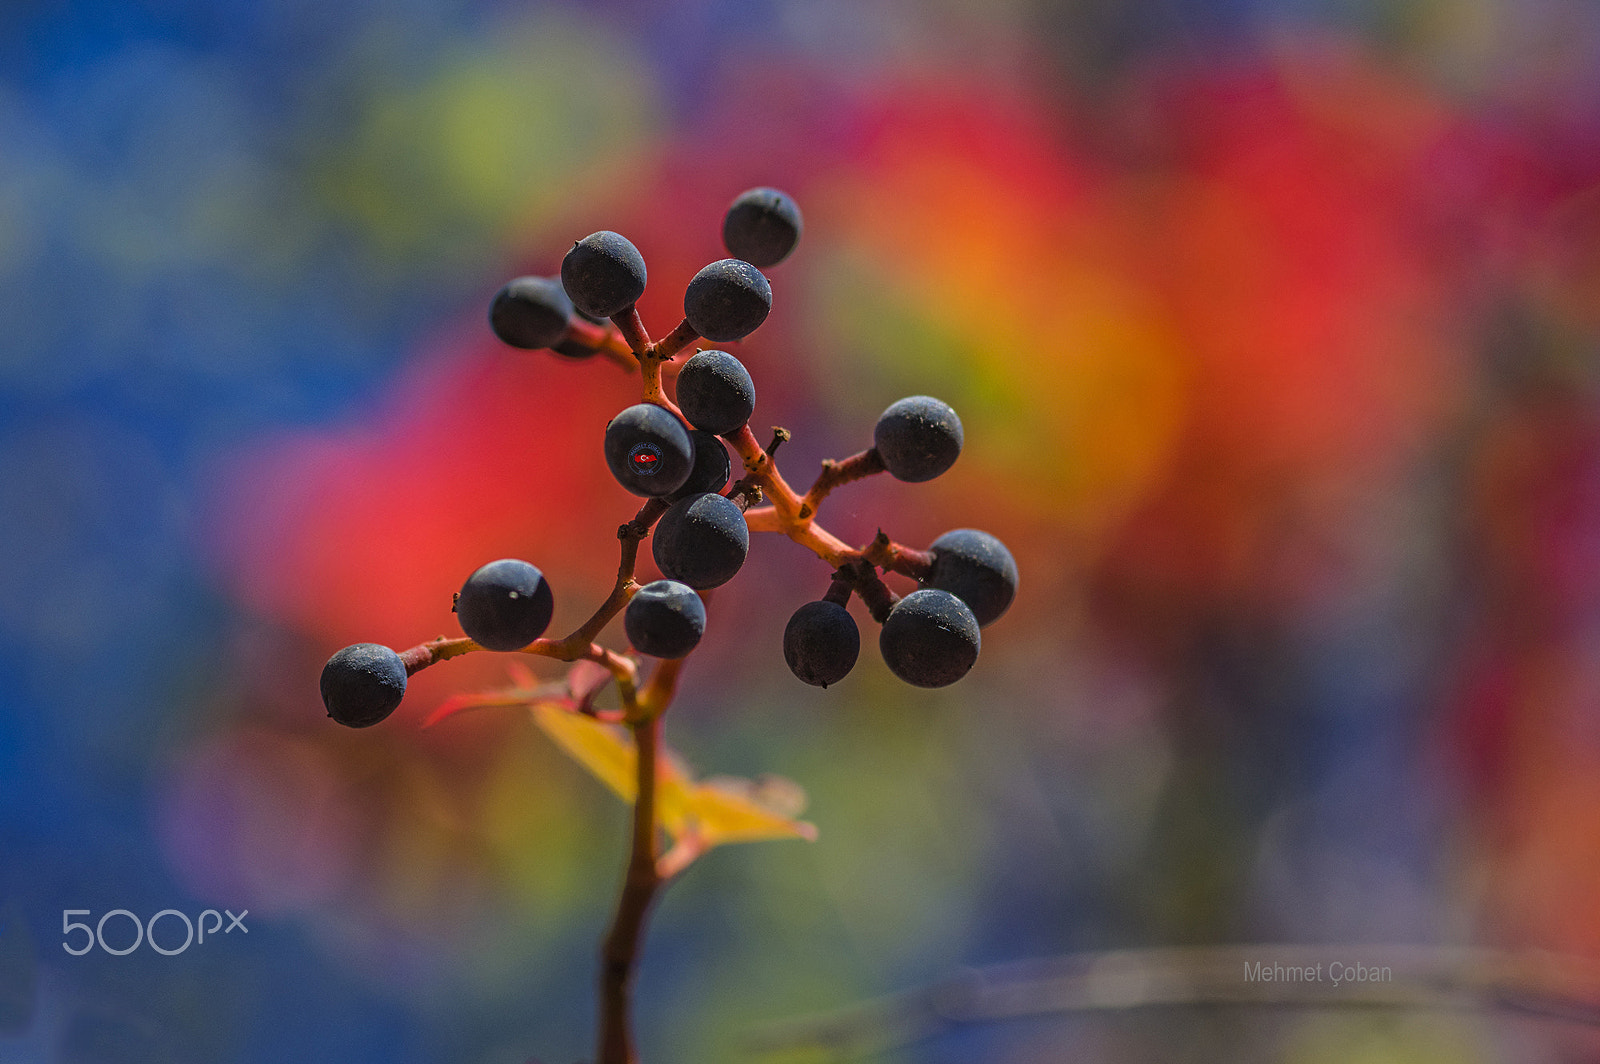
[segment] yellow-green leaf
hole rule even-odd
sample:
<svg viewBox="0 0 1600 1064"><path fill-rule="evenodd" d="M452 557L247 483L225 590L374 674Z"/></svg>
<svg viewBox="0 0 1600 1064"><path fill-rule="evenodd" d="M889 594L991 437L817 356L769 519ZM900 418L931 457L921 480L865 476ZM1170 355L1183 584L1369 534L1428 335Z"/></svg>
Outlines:
<svg viewBox="0 0 1600 1064"><path fill-rule="evenodd" d="M804 806L804 795L797 784L782 778L769 776L757 781L726 777L709 779L693 787L688 810L691 829L697 832L707 847L726 843L788 838L816 839L816 829L812 824L794 819Z"/></svg>
<svg viewBox="0 0 1600 1064"><path fill-rule="evenodd" d="M566 703L553 699L534 702L530 706L535 722L565 753L626 802L633 803L636 791L635 749L631 737L625 729L572 711Z"/></svg>
<svg viewBox="0 0 1600 1064"><path fill-rule="evenodd" d="M794 818L804 806L804 794L796 784L774 776L755 781L719 776L697 784L675 754L664 749L657 768L656 813L663 828L675 841L693 834L705 848L725 843L787 838L815 839L814 826ZM537 724L561 749L627 803L633 803L636 792L636 750L631 734L623 727L602 722L573 711L568 701L549 699L529 705Z"/></svg>

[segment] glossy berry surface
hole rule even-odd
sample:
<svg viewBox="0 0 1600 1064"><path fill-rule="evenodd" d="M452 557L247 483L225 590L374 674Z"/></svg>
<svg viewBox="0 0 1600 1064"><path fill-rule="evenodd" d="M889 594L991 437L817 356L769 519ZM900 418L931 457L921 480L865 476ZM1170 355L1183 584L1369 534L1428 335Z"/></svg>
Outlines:
<svg viewBox="0 0 1600 1064"><path fill-rule="evenodd" d="M772 305L772 292L767 280L755 266L738 259L724 259L706 266L697 273L688 286L684 301L685 317L699 335L714 342L738 341L755 330L766 318Z"/></svg>
<svg viewBox="0 0 1600 1064"><path fill-rule="evenodd" d="M749 535L743 512L732 500L718 494L703 493L675 502L660 519L652 537L653 556L663 575L695 589L706 589L718 586L732 578L742 566L748 553Z"/></svg>
<svg viewBox="0 0 1600 1064"><path fill-rule="evenodd" d="M808 684L824 688L842 679L851 671L859 656L860 634L854 619L844 606L828 600L819 600L804 604L791 616L784 633L783 646L785 660L794 676Z"/></svg>
<svg viewBox="0 0 1600 1064"><path fill-rule="evenodd" d="M490 650L509 651L520 649L541 636L547 628L553 615L553 596L549 585L540 570L528 562L516 559L501 559L482 566L465 581L455 604L462 631L476 643Z"/></svg>
<svg viewBox="0 0 1600 1064"><path fill-rule="evenodd" d="M933 688L947 686L962 678L975 663L981 646L979 626L971 610L952 593L935 589L923 589L911 593L894 605L884 622L880 634L880 650L886 664L897 677L915 686Z"/></svg>
<svg viewBox="0 0 1600 1064"><path fill-rule="evenodd" d="M962 424L951 406L929 396L914 396L897 401L885 410L874 427L874 445L890 474L901 481L916 482L931 480L949 469L959 455L963 444Z"/></svg>
<svg viewBox="0 0 1600 1064"><path fill-rule="evenodd" d="M721 492L729 482L732 470L732 462L727 449L717 436L699 429L693 429L689 432L694 452L694 463L688 478L681 487L666 497L670 501L676 502L680 499L707 492Z"/></svg>
<svg viewBox="0 0 1600 1064"><path fill-rule="evenodd" d="M606 461L613 475L622 486L634 494L650 497L667 496L682 487L694 466L694 446L688 432L674 415L661 406L641 402L625 409L610 422L605 430L604 450Z"/></svg>
<svg viewBox="0 0 1600 1064"><path fill-rule="evenodd" d="M574 312L573 304L559 282L553 279L534 276L524 276L511 280L497 292L490 305L489 320L493 331L502 342L523 349L537 349L551 347L562 341Z"/></svg>
<svg viewBox="0 0 1600 1064"><path fill-rule="evenodd" d="M803 227L801 214L794 200L785 193L771 187L759 187L748 190L737 197L726 213L723 226L723 242L731 255L764 269L778 263L792 252L801 235Z"/></svg>
<svg viewBox="0 0 1600 1064"><path fill-rule="evenodd" d="M624 612L624 628L631 645L641 653L665 659L682 658L695 648L704 633L706 618L703 602L694 590L680 582L664 579L643 586L634 594Z"/></svg>
<svg viewBox="0 0 1600 1064"><path fill-rule="evenodd" d="M362 643L346 647L333 655L324 666L320 679L321 695L329 716L341 724L356 728L369 727L382 721L400 705L407 686L406 669L398 654L389 647L371 643Z"/></svg>
<svg viewBox="0 0 1600 1064"><path fill-rule="evenodd" d="M576 308L594 317L609 318L632 308L645 289L647 276L644 260L636 247L624 237L612 231L600 231L577 242L564 258L561 269L561 284Z"/></svg>
<svg viewBox="0 0 1600 1064"><path fill-rule="evenodd" d="M929 547L934 561L931 571L922 582L923 586L947 591L957 596L968 605L981 627L989 625L1005 612L1014 598L1018 582L1018 570L1012 554L997 537L977 529L958 529L943 534Z"/></svg>
<svg viewBox="0 0 1600 1064"><path fill-rule="evenodd" d="M748 422L755 406L755 389L749 373L738 359L725 351L705 350L697 353L685 363L677 379L677 402L686 419L697 428L718 435L732 433Z"/></svg>

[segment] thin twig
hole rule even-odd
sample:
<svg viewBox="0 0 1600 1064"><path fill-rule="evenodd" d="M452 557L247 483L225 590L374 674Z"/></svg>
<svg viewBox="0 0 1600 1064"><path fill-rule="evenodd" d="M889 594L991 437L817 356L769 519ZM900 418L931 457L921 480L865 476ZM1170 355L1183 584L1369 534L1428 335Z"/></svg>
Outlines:
<svg viewBox="0 0 1600 1064"><path fill-rule="evenodd" d="M639 544L667 507L661 500L647 500L631 521L619 527L620 555L617 576L609 596L586 622L572 633L560 639L540 638L519 652L565 661L592 660L610 670L630 697L637 679L637 669L631 659L593 643L599 633L625 606L639 586L634 578ZM434 664L485 648L466 637L448 638L442 636L403 651L399 655L409 676Z"/></svg>
<svg viewBox="0 0 1600 1064"><path fill-rule="evenodd" d="M659 359L670 360L688 345L701 337L685 317L673 330L654 345L654 353Z"/></svg>
<svg viewBox="0 0 1600 1064"><path fill-rule="evenodd" d="M890 539L886 533L879 529L875 538L862 553L865 558L882 569L899 573L920 581L929 577L933 567L933 556L931 552L908 548Z"/></svg>
<svg viewBox="0 0 1600 1064"><path fill-rule="evenodd" d="M563 339L574 342L604 355L623 368L631 370L637 366L636 358L626 341L611 324L597 324L575 315L569 323L566 335Z"/></svg>
<svg viewBox="0 0 1600 1064"><path fill-rule="evenodd" d="M643 357L651 346L650 338L636 306L631 306L622 312L611 317L611 321L636 356Z"/></svg>
<svg viewBox="0 0 1600 1064"><path fill-rule="evenodd" d="M827 1014L771 1025L748 1038L753 1051L768 1053L805 1049L829 1051L828 1059L849 1059L915 1044L956 1026L1058 1014L1103 1013L1198 1006L1288 1008L1507 1011L1600 1028L1600 965L1591 959L1545 953L1423 946L1369 945L1238 945L1234 946L1140 949L1074 955L973 969L931 987L876 999Z"/></svg>
<svg viewBox="0 0 1600 1064"><path fill-rule="evenodd" d="M655 809L656 773L660 718L653 714L633 721L630 725L635 739L637 787L632 820L632 837L628 867L614 918L603 944L600 980L600 1007L597 1064L637 1064L631 1025L632 986L647 916L661 880L657 873L657 827Z"/></svg>
<svg viewBox="0 0 1600 1064"><path fill-rule="evenodd" d="M801 501L799 516L805 518L813 516L829 493L839 486L887 470L875 446L843 460L827 459L823 461L821 473Z"/></svg>
<svg viewBox="0 0 1600 1064"><path fill-rule="evenodd" d="M859 552L814 522L813 517L800 517L801 499L783 478L769 450L763 449L747 425L723 437L732 445L743 461L747 478L759 485L772 506L756 508L747 512L747 526L753 531L778 530L836 568L859 556ZM789 436L785 430L775 429L774 448Z"/></svg>

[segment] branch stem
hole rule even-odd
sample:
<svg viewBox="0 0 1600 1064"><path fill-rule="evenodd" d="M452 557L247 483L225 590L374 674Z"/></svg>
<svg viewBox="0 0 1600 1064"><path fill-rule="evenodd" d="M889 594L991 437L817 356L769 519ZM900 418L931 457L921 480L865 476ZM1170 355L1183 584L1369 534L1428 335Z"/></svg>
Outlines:
<svg viewBox="0 0 1600 1064"><path fill-rule="evenodd" d="M632 1034L631 1013L632 986L648 913L662 880L657 871L657 831L655 798L660 722L659 715L649 715L629 723L635 740L637 789L633 812L631 844L627 871L615 914L603 944L600 980L600 1009L597 1064L636 1064L638 1059Z"/></svg>
<svg viewBox="0 0 1600 1064"><path fill-rule="evenodd" d="M801 501L799 513L802 518L814 516L823 500L835 487L887 470L875 446L843 460L827 459L823 461L821 473Z"/></svg>
<svg viewBox="0 0 1600 1064"><path fill-rule="evenodd" d="M564 339L572 341L602 354L624 368L632 370L636 365L636 360L630 347L618 331L609 325L591 322L575 314L570 322Z"/></svg>
<svg viewBox="0 0 1600 1064"><path fill-rule="evenodd" d="M748 477L760 485L772 505L749 510L746 514L747 526L753 531L780 531L836 568L859 556L859 552L813 521L814 514L802 516L802 499L783 478L772 455L760 445L749 426L745 425L725 437L741 457ZM782 430L775 430L775 445L789 436Z"/></svg>
<svg viewBox="0 0 1600 1064"><path fill-rule="evenodd" d="M643 357L652 344L636 306L631 306L620 313L612 316L611 321L629 346L633 354Z"/></svg>

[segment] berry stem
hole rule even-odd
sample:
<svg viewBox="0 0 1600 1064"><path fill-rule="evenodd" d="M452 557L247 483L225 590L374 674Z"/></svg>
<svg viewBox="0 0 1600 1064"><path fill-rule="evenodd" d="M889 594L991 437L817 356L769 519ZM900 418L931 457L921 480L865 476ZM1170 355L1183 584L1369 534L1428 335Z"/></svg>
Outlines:
<svg viewBox="0 0 1600 1064"><path fill-rule="evenodd" d="M617 577L610 595L583 625L562 639L540 638L518 652L568 661L590 660L607 668L617 680L625 707L632 703L638 676L637 666L632 659L594 643L599 633L625 606L639 586L635 579L638 545L668 507L662 499L651 499L646 501L631 521L619 527L620 555ZM399 656L409 676L436 663L484 648L467 637L450 638L440 637L401 652Z"/></svg>
<svg viewBox="0 0 1600 1064"><path fill-rule="evenodd" d="M770 505L753 507L745 511L746 522L748 530L753 533L764 532L783 532L784 528L775 508Z"/></svg>
<svg viewBox="0 0 1600 1064"><path fill-rule="evenodd" d="M663 407L672 413L687 427L691 427L678 406L666 395L662 385L662 359L647 351L638 359L642 380L642 392L641 401Z"/></svg>
<svg viewBox="0 0 1600 1064"><path fill-rule="evenodd" d="M685 658L661 660L638 695L636 709L640 718L656 718L665 712L676 692L677 683Z"/></svg>
<svg viewBox="0 0 1600 1064"><path fill-rule="evenodd" d="M747 424L724 437L739 454L747 471L746 480L752 480L761 486L772 506L751 509L746 512L747 527L752 531L780 531L837 568L849 560L859 557L859 552L814 522L811 515L801 516L801 499L782 477L771 454L760 446ZM773 449L789 438L787 430L775 429Z"/></svg>
<svg viewBox="0 0 1600 1064"><path fill-rule="evenodd" d="M637 363L631 349L616 329L609 326L594 323L575 315L569 323L564 339L570 339L605 355L623 367L632 370Z"/></svg>
<svg viewBox="0 0 1600 1064"><path fill-rule="evenodd" d="M667 336L654 345L655 356L663 361L672 359L687 345L701 337L685 317Z"/></svg>
<svg viewBox="0 0 1600 1064"><path fill-rule="evenodd" d="M847 581L862 600L875 622L883 623L890 610L899 599L882 581L872 563L859 556L840 566L835 575L835 580Z"/></svg>
<svg viewBox="0 0 1600 1064"><path fill-rule="evenodd" d="M728 489L725 496L736 504L742 513L748 512L751 507L761 502L763 497L760 486L746 478L742 478Z"/></svg>
<svg viewBox="0 0 1600 1064"><path fill-rule="evenodd" d="M652 343L636 306L630 306L627 310L612 316L611 320L629 346L633 354L642 359L650 349Z"/></svg>
<svg viewBox="0 0 1600 1064"><path fill-rule="evenodd" d="M933 564L933 555L929 552L908 548L893 541L880 529L872 543L862 552L866 559L884 570L896 572L920 581L930 576Z"/></svg>
<svg viewBox="0 0 1600 1064"><path fill-rule="evenodd" d="M816 513L821 503L832 490L846 483L886 471L886 467L875 447L841 460L826 459L822 463L822 470L818 477L801 501L799 513L802 518L811 517Z"/></svg>
<svg viewBox="0 0 1600 1064"><path fill-rule="evenodd" d="M827 591L823 596L823 601L831 602L841 606L847 606L854 584L845 570L836 570Z"/></svg>
<svg viewBox="0 0 1600 1064"><path fill-rule="evenodd" d="M637 1064L630 1017L633 980L648 913L662 879L657 871L657 828L655 802L660 715L650 715L630 722L636 750L636 797L633 810L631 846L625 879L613 920L603 944L600 983L600 1007L597 1064Z"/></svg>
<svg viewBox="0 0 1600 1064"><path fill-rule="evenodd" d="M762 485L773 505L786 522L798 521L799 498L777 470L775 463L767 451L762 448L747 423L724 437L734 448L743 461L746 471Z"/></svg>
<svg viewBox="0 0 1600 1064"><path fill-rule="evenodd" d="M450 638L441 636L436 639L418 645L401 652L399 656L406 669L408 677L434 664L451 658L482 649L478 644L466 637Z"/></svg>

